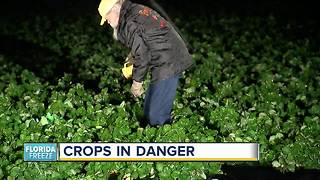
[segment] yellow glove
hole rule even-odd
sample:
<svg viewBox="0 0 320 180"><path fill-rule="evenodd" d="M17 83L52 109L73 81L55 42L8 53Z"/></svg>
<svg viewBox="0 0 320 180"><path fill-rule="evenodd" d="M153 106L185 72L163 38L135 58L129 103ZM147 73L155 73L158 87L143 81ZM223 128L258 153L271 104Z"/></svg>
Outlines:
<svg viewBox="0 0 320 180"><path fill-rule="evenodd" d="M132 77L133 65L133 59L131 55L131 52L126 59L124 65L124 67L122 69L122 73L125 78L128 79Z"/></svg>
<svg viewBox="0 0 320 180"><path fill-rule="evenodd" d="M124 67L122 69L122 73L126 79L128 79L132 77L133 65L132 63L128 62L127 61L124 65Z"/></svg>

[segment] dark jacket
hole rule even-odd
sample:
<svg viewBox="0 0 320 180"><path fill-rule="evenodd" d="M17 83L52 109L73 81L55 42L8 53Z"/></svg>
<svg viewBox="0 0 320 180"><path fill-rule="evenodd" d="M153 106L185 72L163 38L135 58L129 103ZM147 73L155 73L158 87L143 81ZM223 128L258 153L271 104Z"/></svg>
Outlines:
<svg viewBox="0 0 320 180"><path fill-rule="evenodd" d="M145 6L133 3L127 0L123 4L120 12L119 23L117 29L117 39L126 46L131 49L131 53L134 59L133 74L133 79L139 82L143 81L146 74L149 69L151 72L151 82L154 82L165 79L171 76L179 74L190 67L193 63L190 55L185 44L180 36L169 23L156 12L153 10Z"/></svg>

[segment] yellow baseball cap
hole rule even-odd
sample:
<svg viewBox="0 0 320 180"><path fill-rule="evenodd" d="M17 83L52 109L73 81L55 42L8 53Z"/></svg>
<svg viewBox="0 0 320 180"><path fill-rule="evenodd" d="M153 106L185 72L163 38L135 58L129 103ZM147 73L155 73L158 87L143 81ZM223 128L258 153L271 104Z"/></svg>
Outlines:
<svg viewBox="0 0 320 180"><path fill-rule="evenodd" d="M119 0L101 0L101 1L98 8L99 13L102 17L100 24L101 25L103 25L105 21L106 21L105 16L111 9Z"/></svg>

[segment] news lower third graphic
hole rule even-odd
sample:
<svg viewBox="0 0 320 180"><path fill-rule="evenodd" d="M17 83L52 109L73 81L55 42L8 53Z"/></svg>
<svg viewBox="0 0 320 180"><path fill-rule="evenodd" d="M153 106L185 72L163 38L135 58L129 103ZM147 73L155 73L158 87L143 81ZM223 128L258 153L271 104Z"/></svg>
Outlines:
<svg viewBox="0 0 320 180"><path fill-rule="evenodd" d="M24 161L57 161L57 144L55 143L25 143L24 146Z"/></svg>
<svg viewBox="0 0 320 180"><path fill-rule="evenodd" d="M24 146L24 160L27 161L259 161L259 143L26 143Z"/></svg>

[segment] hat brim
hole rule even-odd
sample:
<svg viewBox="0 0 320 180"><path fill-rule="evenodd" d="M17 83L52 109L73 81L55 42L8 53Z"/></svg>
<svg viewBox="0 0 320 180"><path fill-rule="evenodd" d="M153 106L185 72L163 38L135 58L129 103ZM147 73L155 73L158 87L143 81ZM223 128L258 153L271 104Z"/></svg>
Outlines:
<svg viewBox="0 0 320 180"><path fill-rule="evenodd" d="M102 18L100 24L101 26L104 25L105 21L106 21L105 18Z"/></svg>

